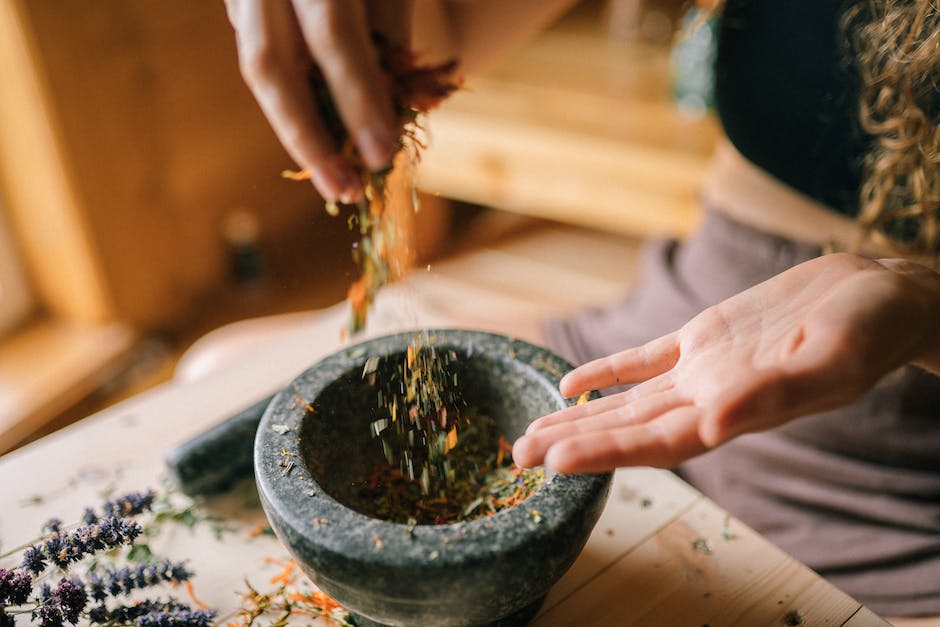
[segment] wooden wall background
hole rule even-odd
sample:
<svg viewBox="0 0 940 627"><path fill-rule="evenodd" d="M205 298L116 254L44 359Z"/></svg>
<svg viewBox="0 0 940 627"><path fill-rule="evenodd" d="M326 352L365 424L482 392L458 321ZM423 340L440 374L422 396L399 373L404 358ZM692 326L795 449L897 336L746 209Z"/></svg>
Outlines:
<svg viewBox="0 0 940 627"><path fill-rule="evenodd" d="M291 165L239 76L233 35L221 2L140 0L14 0L21 4L21 20L29 31L48 94L48 100L79 209L115 317L142 329L172 327L206 303L203 295L228 279L228 251L221 231L226 217L233 209L247 208L259 215L263 241L272 248L296 246L298 263L314 264L326 272L331 264L345 264L333 254L316 260L318 250L347 229L322 213L321 202L310 186L281 180L278 172ZM21 172L25 176L42 185L42 172Z"/></svg>

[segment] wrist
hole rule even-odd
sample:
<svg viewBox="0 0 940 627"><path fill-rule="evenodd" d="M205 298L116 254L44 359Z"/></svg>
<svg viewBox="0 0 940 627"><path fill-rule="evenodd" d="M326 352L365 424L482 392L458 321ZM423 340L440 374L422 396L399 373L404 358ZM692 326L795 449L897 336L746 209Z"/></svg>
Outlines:
<svg viewBox="0 0 940 627"><path fill-rule="evenodd" d="M910 261L893 259L879 261L884 265L904 279L908 293L918 312L917 336L919 336L914 355L911 360L912 364L940 375L940 273L920 264Z"/></svg>

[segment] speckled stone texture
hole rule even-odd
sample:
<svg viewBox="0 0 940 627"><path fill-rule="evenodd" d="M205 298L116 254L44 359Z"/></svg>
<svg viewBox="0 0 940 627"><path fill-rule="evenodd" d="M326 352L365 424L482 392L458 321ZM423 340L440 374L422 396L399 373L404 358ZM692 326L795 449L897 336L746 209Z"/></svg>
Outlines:
<svg viewBox="0 0 940 627"><path fill-rule="evenodd" d="M352 508L351 483L372 471L374 461L381 458L381 447L370 436L369 423L381 416L375 388L361 378L366 359L379 355L378 375L401 360L414 332L377 338L345 349L309 368L276 397L264 415L256 437L255 472L260 497L273 529L307 574L324 591L354 613L361 625L441 627L522 625L532 619L549 587L568 569L584 545L607 499L612 475L554 475L524 503L486 519L449 525L408 527L365 516ZM509 442L517 438L532 419L570 404L556 389L561 377L572 366L546 350L524 342L484 332L442 329L421 332L440 354L455 352L458 359L452 364L464 400L493 418Z"/></svg>

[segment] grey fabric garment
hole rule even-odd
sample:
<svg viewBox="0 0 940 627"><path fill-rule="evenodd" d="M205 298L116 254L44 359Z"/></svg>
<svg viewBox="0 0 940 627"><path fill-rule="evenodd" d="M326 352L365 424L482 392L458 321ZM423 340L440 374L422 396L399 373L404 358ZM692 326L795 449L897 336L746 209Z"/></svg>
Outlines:
<svg viewBox="0 0 940 627"><path fill-rule="evenodd" d="M743 436L677 468L680 475L768 539L877 612L897 616L940 614L940 378L911 366L886 376L875 389L853 404L840 409L795 420L776 430ZM570 320L548 322L545 329L548 345L576 364L651 340L676 329L705 308L819 254L819 249L756 231L710 211L701 230L682 245L673 241L653 241L645 252L641 278L635 291L626 299L607 308L586 311Z"/></svg>

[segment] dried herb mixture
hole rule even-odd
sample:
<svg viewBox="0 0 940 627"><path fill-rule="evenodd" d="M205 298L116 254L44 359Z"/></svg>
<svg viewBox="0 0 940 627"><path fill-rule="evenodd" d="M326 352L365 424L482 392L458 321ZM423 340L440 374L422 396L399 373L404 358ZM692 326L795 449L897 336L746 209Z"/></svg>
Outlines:
<svg viewBox="0 0 940 627"><path fill-rule="evenodd" d="M359 510L374 517L404 524L443 524L468 521L490 516L501 510L515 506L530 496L543 484L545 476L543 468L521 469L510 462L511 447L502 436L497 437L497 427L495 421L472 410L466 410L460 415L461 437L445 443L445 465L448 481L439 483L432 491L427 491L421 477L409 477L396 465L389 463L379 465L373 473L360 482L359 497Z"/></svg>
<svg viewBox="0 0 940 627"><path fill-rule="evenodd" d="M350 229L358 225L360 237L352 256L362 271L361 277L349 287L347 297L350 307L350 315L345 332L351 336L364 328L369 310L379 289L401 273L401 269L393 269L391 249L396 240L404 235L392 212L387 211L386 181L391 171L369 172L345 128L327 85L320 71L313 65L310 76L310 82L322 116L343 157L361 173L365 197L356 203L356 213L349 216ZM419 116L428 112L461 85L455 60L435 65L420 65L417 53L391 44L379 34L372 34L379 56L379 61L400 127L399 150L408 149L415 161L421 144L417 137ZM283 171L282 176L294 180L310 179L309 171ZM341 208L334 202L326 204L327 213L338 216ZM412 190L412 209L418 210L416 191Z"/></svg>

